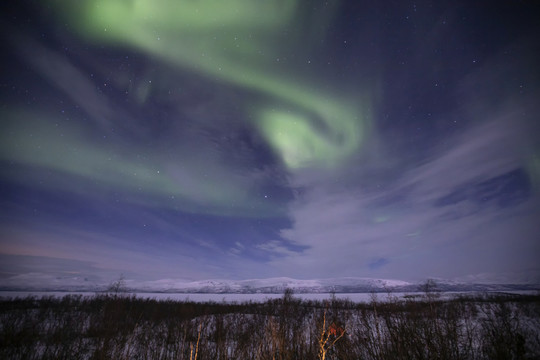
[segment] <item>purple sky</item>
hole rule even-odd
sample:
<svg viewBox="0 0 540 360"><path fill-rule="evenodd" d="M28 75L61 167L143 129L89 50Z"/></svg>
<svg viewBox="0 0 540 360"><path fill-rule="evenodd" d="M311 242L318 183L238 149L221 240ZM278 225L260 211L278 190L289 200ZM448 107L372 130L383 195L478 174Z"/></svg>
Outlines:
<svg viewBox="0 0 540 360"><path fill-rule="evenodd" d="M0 78L1 109L0 174L0 285L42 279L85 279L99 284L123 275L134 280L290 277L294 278L369 277L418 281L431 278L484 282L540 282L540 90L539 10L529 1L472 6L468 1L369 2L277 1L232 0L228 5L212 5L210 0L115 2L84 0L75 8L66 1L23 1L1 11L3 65Z"/></svg>

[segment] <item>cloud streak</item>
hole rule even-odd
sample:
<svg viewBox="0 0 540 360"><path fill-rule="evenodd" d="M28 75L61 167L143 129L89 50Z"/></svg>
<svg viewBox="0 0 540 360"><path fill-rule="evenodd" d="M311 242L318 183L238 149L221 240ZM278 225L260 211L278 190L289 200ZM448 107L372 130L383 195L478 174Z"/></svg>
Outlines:
<svg viewBox="0 0 540 360"><path fill-rule="evenodd" d="M527 171L536 143L526 135L536 126L531 115L539 110L525 96L524 101L507 102L484 113L469 113L472 118L466 129L446 140L443 145L424 153L422 161L407 164L396 178L382 187L336 187L334 179L324 182L306 182L305 194L297 198L290 208L293 227L281 231L282 237L295 244L307 247L305 251L275 259L273 265L285 273L294 273L301 277L314 277L337 276L344 271L359 276L385 277L397 274L408 280L419 280L429 276L457 279L481 273L490 273L492 277L515 281L538 281L538 267L535 259L540 253L540 246L534 235L540 233L540 226L532 219L540 214L538 194L534 189L533 179ZM378 168L370 164L367 168ZM373 175L370 170L365 176Z"/></svg>

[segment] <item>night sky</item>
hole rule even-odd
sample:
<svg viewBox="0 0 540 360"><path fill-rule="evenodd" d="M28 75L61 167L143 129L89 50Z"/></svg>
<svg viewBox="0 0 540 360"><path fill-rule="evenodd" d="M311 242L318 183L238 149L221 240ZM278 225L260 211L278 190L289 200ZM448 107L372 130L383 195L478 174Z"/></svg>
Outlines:
<svg viewBox="0 0 540 360"><path fill-rule="evenodd" d="M540 283L540 12L536 1L477 2L463 1L173 0L46 0L5 2L1 5L0 146L0 285L83 279L92 283L108 282L121 274L131 280L208 279L373 277L417 281L432 277L459 281Z"/></svg>

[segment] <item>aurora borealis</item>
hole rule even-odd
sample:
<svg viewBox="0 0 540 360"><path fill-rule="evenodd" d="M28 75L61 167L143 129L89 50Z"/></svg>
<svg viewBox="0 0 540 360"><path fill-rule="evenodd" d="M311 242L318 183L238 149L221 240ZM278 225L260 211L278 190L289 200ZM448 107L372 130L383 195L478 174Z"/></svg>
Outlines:
<svg viewBox="0 0 540 360"><path fill-rule="evenodd" d="M121 44L145 51L175 66L218 79L261 95L266 98L262 104L253 106L253 123L290 168L318 165L319 162L328 165L357 150L363 121L357 109L331 94L320 93L308 79L297 78L291 81L286 76L295 66L280 67L272 64L279 63L281 49L278 42L286 42L278 33L291 26L290 32L295 32L294 10L299 7L296 0L266 2L259 4L249 0L240 0L231 2L201 1L197 2L162 0L157 3L153 1L116 2L104 1L88 1L85 8L77 6L76 11L66 11L65 19L78 19L73 24L83 34L94 40ZM293 45L296 51L304 52L302 39L297 39ZM325 133L316 130L313 117L323 123ZM61 3L59 9L64 9L66 5ZM324 27L324 23L312 25Z"/></svg>
<svg viewBox="0 0 540 360"><path fill-rule="evenodd" d="M470 281L540 282L540 208L539 79L536 11L532 4L520 3L486 7L465 2L367 2L283 0L80 0L50 0L6 5L1 15L3 64L0 90L2 95L0 147L2 206L0 250L0 287L20 282L84 279L98 284L122 275L133 280L290 277L307 279L350 276L420 280L432 277Z"/></svg>

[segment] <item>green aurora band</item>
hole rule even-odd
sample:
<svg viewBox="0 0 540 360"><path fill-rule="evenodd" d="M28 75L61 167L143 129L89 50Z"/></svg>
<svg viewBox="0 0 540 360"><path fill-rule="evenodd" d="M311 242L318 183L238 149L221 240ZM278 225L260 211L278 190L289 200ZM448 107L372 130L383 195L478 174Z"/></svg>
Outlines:
<svg viewBox="0 0 540 360"><path fill-rule="evenodd" d="M136 158L131 154L111 146L98 146L87 140L82 128L56 127L54 119L29 111L16 112L1 112L2 119L7 119L5 131L0 134L0 160L18 163L73 176L86 182L68 180L50 184L47 175L37 185L34 177L19 177L18 181L34 186L46 186L65 191L86 193L102 184L122 189L120 198L128 197L127 201L137 203L169 207L195 213L206 213L218 215L243 215L274 216L282 212L277 203L258 201L249 190L250 183L239 183L243 180L214 162L210 163L199 161L195 158L178 158L183 168L189 168L189 172L177 167L171 168L166 159L158 153L146 152L143 157ZM234 201L238 206L232 207Z"/></svg>
<svg viewBox="0 0 540 360"><path fill-rule="evenodd" d="M314 82L307 78L316 71L310 68L307 74L290 63L276 61L281 53L290 53L282 43L287 41L296 51L309 53L309 41L291 40L284 32L294 33L302 21L299 1L287 0L254 1L250 0L153 0L50 0L53 11L81 37L98 44L129 47L148 54L178 68L249 92L244 109L246 115L292 174L305 168L330 169L344 164L359 148L369 121L369 100L354 93L354 101L344 95L322 90L329 88L322 78ZM5 109L0 115L6 120L5 130L0 136L0 160L44 170L49 174L39 180L17 170L5 174L29 185L85 194L112 186L117 189L120 200L146 205L179 209L188 212L230 216L281 216L286 209L282 200L261 199L260 188L245 174L229 168L227 162L217 157L209 160L202 155L184 154L179 146L174 160L155 149L144 148L129 142L117 146L105 143L99 146L85 134L86 125L62 122L58 128L55 115L36 110ZM42 50L34 52L22 51L23 59L47 80L85 108L84 101L80 96L92 96L88 105L103 102L101 94L91 94L92 81L53 52ZM99 125L108 121L101 117L114 116L114 112L84 108ZM324 29L333 16L330 10L309 27ZM142 83L148 86L134 91L140 103L149 97L150 85ZM119 72L112 80L121 86L127 83ZM57 67L64 73L64 80L56 80L55 73ZM42 55L39 59L31 59L35 54Z"/></svg>
<svg viewBox="0 0 540 360"><path fill-rule="evenodd" d="M226 82L271 98L266 103L256 105L247 110L259 131L290 170L309 167L321 167L326 168L338 166L357 150L361 142L367 119L367 101L345 102L318 91L306 81L295 81L275 64L279 33L297 21L299 4L297 0L271 0L267 1L239 0L220 1L216 0L91 0L81 1L53 0L56 7L64 16L66 20L84 36L93 41L129 46L156 56L172 64L220 81Z"/></svg>

